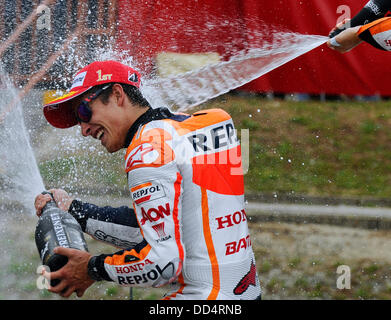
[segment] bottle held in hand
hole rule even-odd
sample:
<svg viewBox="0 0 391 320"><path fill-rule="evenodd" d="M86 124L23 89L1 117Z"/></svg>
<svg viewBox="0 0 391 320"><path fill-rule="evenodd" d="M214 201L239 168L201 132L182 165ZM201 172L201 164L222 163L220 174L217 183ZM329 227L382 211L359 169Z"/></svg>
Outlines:
<svg viewBox="0 0 391 320"><path fill-rule="evenodd" d="M35 241L42 263L50 268L51 272L59 270L61 268L67 263L68 258L65 256L53 253L54 248L59 246L63 247L76 249L84 251L89 251L81 228L79 224L73 216L67 212L60 209L53 199L44 206L42 213L38 221L35 232ZM57 279L53 279L50 284L52 286L56 286L60 281ZM48 193L49 192L43 192L43 194Z"/></svg>

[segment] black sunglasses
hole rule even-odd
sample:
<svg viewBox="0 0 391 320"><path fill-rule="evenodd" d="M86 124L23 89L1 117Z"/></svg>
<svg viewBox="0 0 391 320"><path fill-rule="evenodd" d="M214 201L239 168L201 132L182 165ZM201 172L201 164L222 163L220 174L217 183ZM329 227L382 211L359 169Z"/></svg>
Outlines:
<svg viewBox="0 0 391 320"><path fill-rule="evenodd" d="M111 84L108 85L103 87L99 89L90 95L86 98L82 100L78 107L76 109L76 116L78 123L83 122L88 123L91 119L92 115L92 111L89 105L89 103L98 97L104 90L108 89L111 85Z"/></svg>

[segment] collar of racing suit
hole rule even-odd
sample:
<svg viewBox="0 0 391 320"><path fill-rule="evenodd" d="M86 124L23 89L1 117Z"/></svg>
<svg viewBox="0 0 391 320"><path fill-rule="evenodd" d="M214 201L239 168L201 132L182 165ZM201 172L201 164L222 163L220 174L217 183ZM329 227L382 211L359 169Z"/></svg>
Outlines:
<svg viewBox="0 0 391 320"><path fill-rule="evenodd" d="M159 108L151 108L151 107L135 121L130 128L127 134L124 146L124 148L127 148L130 144L139 127L151 121L156 120L171 118L173 115L168 109L163 107Z"/></svg>

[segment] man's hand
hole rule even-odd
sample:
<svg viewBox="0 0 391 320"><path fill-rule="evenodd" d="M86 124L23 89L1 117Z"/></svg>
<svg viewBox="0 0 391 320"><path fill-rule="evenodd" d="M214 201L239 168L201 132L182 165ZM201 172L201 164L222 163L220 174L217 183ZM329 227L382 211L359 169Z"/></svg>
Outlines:
<svg viewBox="0 0 391 320"><path fill-rule="evenodd" d="M350 23L351 21L350 19L346 19L336 25L329 33L329 38L333 38L343 31L351 27Z"/></svg>
<svg viewBox="0 0 391 320"><path fill-rule="evenodd" d="M330 39L327 43L328 47L341 53L345 53L349 51L355 47L362 42L358 35L357 34L361 26L356 26L358 27L350 28L345 30L339 34L334 38ZM332 42L335 41L334 43Z"/></svg>
<svg viewBox="0 0 391 320"><path fill-rule="evenodd" d="M67 212L71 204L74 199L65 191L61 189L50 189L49 192L51 192L53 195L54 200L57 204L60 209ZM45 206L46 204L52 200L52 197L48 194L39 194L35 199L35 203L36 213L38 217L42 215L42 210Z"/></svg>
<svg viewBox="0 0 391 320"><path fill-rule="evenodd" d="M94 282L88 275L87 270L88 263L91 256L91 254L87 252L75 249L60 247L56 247L54 250L55 253L68 257L68 261L66 265L57 271L51 272L47 272L44 270L42 274L49 280L55 279L59 279L60 283L57 285L48 289L51 292L56 293L63 297L69 297L75 291L78 297L82 297L86 289L91 286Z"/></svg>

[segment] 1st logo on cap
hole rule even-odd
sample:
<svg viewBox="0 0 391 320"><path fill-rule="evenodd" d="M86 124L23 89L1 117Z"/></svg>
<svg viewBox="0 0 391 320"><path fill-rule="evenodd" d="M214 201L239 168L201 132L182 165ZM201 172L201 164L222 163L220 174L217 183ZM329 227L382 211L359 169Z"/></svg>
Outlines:
<svg viewBox="0 0 391 320"><path fill-rule="evenodd" d="M98 74L98 80L96 81L104 81L111 80L112 74L103 74L102 76L102 70L98 70L96 73Z"/></svg>

